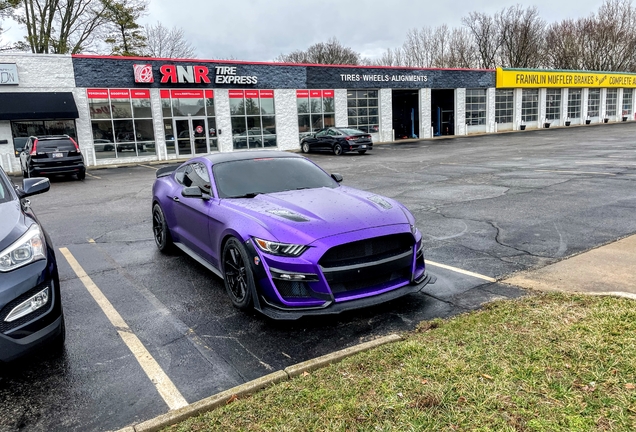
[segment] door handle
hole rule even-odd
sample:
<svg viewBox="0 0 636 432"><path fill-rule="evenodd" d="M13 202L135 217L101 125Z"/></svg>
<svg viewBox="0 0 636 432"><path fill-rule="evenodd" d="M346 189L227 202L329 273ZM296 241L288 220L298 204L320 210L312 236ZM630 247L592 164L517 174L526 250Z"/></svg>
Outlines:
<svg viewBox="0 0 636 432"><path fill-rule="evenodd" d="M180 200L178 196L174 196L172 197L173 201L178 202L180 202Z"/></svg>

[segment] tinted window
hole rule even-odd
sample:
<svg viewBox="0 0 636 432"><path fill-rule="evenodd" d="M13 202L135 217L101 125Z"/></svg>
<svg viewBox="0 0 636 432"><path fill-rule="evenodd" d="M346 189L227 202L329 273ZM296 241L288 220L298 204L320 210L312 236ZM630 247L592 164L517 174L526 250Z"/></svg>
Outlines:
<svg viewBox="0 0 636 432"><path fill-rule="evenodd" d="M271 193L297 189L318 188L324 187L333 188L339 187L337 183L323 171L311 162L303 158L266 158L258 159L224 162L213 166L213 173L218 190L220 198L239 197L253 193Z"/></svg>
<svg viewBox="0 0 636 432"><path fill-rule="evenodd" d="M16 137L14 138L13 139L14 145L14 149L17 151L22 151L24 148L28 139L28 137Z"/></svg>
<svg viewBox="0 0 636 432"><path fill-rule="evenodd" d="M59 140L42 140L37 142L37 151L58 150L66 150L73 151L75 150L75 146L70 140L66 139L61 139Z"/></svg>
<svg viewBox="0 0 636 432"><path fill-rule="evenodd" d="M0 203L2 203L10 201L12 197L11 196L8 185L1 174L0 175Z"/></svg>
<svg viewBox="0 0 636 432"><path fill-rule="evenodd" d="M193 163L191 164L185 165L176 170L175 175L175 179L180 183L187 187L193 186L197 186L205 192L209 194L211 191L210 178L206 166L200 163Z"/></svg>
<svg viewBox="0 0 636 432"><path fill-rule="evenodd" d="M364 134L364 132L358 129L346 128L348 129L340 129L340 131L346 135L353 135Z"/></svg>

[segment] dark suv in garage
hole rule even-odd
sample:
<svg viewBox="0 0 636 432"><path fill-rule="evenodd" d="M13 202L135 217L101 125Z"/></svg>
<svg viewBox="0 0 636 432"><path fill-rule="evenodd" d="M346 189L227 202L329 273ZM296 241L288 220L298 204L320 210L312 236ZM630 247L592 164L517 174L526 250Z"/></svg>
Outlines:
<svg viewBox="0 0 636 432"><path fill-rule="evenodd" d="M68 135L60 136L42 136L38 137L32 136L28 138L24 148L20 154L20 159L21 167L24 178L28 178L37 176L63 174L70 175L75 174L80 181L85 178L86 170L82 154L76 141Z"/></svg>
<svg viewBox="0 0 636 432"><path fill-rule="evenodd" d="M49 191L50 183L47 178L34 178L24 179L22 188L13 185L0 166L0 363L11 361L41 347L48 347L58 350L64 345L65 329L60 294L58 268L52 244L47 234L31 210L29 201L25 197Z"/></svg>

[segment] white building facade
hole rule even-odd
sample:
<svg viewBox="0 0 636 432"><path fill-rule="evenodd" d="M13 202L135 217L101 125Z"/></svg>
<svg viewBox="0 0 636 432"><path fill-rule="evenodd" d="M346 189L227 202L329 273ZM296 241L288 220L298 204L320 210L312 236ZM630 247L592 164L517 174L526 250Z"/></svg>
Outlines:
<svg viewBox="0 0 636 432"><path fill-rule="evenodd" d="M201 154L269 148L287 151L298 150L301 137L328 126L356 128L371 134L375 142L454 135L461 135L635 120L634 94L636 86L636 74L564 71L514 70L464 70L335 66L136 58L16 54L1 54L0 59L0 165L8 172L20 172L18 155L27 136L68 134L77 140L88 166L180 160Z"/></svg>

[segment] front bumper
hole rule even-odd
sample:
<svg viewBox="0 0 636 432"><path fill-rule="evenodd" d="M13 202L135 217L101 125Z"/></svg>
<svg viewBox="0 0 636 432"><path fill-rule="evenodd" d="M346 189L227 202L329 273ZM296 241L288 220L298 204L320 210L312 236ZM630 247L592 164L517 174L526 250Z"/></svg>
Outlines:
<svg viewBox="0 0 636 432"><path fill-rule="evenodd" d="M60 299L60 289L55 258L51 249L49 247L47 259L38 261L7 273L0 274L2 278L0 282L0 362L8 362L24 355L47 343L58 336L62 330L62 307ZM17 320L9 323L3 320L15 306L46 287L49 287L49 300L43 307Z"/></svg>
<svg viewBox="0 0 636 432"><path fill-rule="evenodd" d="M335 314L384 302L419 291L428 284L434 283L436 278L426 273L423 251L415 248L421 245L421 235L413 239L411 232L405 232L402 225L371 228L356 232L349 232L317 241L299 258L275 257L261 253L250 240L244 243L252 262L252 270L257 287L253 295L255 309L274 319L295 320L302 316ZM397 249L408 248L396 254L383 255L363 261L347 262L334 262L325 255L327 251L352 242L379 240L387 236L395 236L389 242L391 249L398 241L403 245ZM408 247L408 237L415 241Z"/></svg>
<svg viewBox="0 0 636 432"><path fill-rule="evenodd" d="M363 298L353 301L338 303L331 303L320 309L281 309L266 302L266 300L261 298L259 311L270 318L277 320L296 320L306 316L311 316L336 315L346 311L354 310L364 308L383 303L411 294L421 291L425 286L436 282L436 277L427 273L419 283L410 284L400 288L377 295Z"/></svg>

